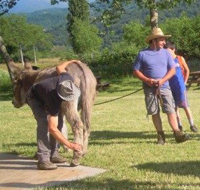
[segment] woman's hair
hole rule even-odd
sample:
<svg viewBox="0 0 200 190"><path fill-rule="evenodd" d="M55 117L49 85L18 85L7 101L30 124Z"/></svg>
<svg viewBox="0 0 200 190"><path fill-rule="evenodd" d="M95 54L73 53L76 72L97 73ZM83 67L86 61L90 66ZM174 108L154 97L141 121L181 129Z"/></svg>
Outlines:
<svg viewBox="0 0 200 190"><path fill-rule="evenodd" d="M176 47L174 43L170 41L167 41L164 47L164 48L168 49L167 48L174 50Z"/></svg>

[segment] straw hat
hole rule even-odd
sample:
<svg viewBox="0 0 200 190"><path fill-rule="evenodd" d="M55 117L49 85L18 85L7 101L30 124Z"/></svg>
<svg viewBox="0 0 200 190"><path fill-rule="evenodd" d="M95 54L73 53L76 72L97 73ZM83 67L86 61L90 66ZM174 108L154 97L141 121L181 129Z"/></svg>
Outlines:
<svg viewBox="0 0 200 190"><path fill-rule="evenodd" d="M154 39L163 37L166 38L171 37L171 35L164 35L164 34L160 28L153 28L153 30L152 30L150 35L148 37L147 35L146 42L147 43L149 43L149 41Z"/></svg>
<svg viewBox="0 0 200 190"><path fill-rule="evenodd" d="M80 92L79 88L78 88L74 85L72 81L68 80L66 80L64 81L59 84L57 92L60 98L61 98L65 101L70 101L78 99L80 95Z"/></svg>

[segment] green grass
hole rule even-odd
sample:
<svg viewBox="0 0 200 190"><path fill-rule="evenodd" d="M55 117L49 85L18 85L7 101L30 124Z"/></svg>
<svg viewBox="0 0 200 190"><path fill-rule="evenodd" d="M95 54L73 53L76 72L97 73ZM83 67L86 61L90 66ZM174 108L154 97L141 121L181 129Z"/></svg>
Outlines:
<svg viewBox="0 0 200 190"><path fill-rule="evenodd" d="M118 100L104 104L94 106L93 111L91 134L89 142L89 152L82 160L82 165L106 169L108 171L97 176L74 182L67 183L61 186L47 189L59 190L63 189L78 190L108 190L161 189L167 190L200 189L200 150L199 146L200 140L200 133L195 134L189 131L189 126L185 114L181 110L182 121L185 131L190 134L191 140L187 142L180 144L175 143L166 115L162 114L163 126L166 133L166 143L163 147L156 144L156 134L151 119L146 118L146 112L144 104L144 96L142 91ZM20 109L14 108L11 103L11 96L1 98L4 93L1 83L0 88L0 126L0 151L5 152L19 154L30 157L33 157L36 151L36 123L30 110L27 105ZM136 79L130 77L110 80L112 84L110 88L106 91L100 92L95 102L98 103L114 99L130 93L141 88L141 83ZM196 125L200 126L200 89L194 86L188 92L189 101ZM65 153L62 148L61 153L66 157L69 162L72 157L72 153ZM8 75L4 75L3 79L7 81ZM72 139L71 129L70 131L70 139ZM2 74L2 70L0 70L0 77Z"/></svg>

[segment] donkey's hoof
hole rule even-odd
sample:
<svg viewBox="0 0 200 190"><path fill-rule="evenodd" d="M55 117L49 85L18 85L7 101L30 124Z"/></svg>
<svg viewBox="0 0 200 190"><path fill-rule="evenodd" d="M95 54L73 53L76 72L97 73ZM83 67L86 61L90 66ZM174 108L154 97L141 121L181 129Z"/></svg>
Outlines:
<svg viewBox="0 0 200 190"><path fill-rule="evenodd" d="M80 165L80 163L76 163L72 162L70 163L70 167L76 167Z"/></svg>

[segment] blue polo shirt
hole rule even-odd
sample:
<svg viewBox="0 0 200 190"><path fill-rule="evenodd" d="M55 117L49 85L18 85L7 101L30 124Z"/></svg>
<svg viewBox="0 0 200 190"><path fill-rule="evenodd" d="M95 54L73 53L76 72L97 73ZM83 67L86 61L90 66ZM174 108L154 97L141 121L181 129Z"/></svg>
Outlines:
<svg viewBox="0 0 200 190"><path fill-rule="evenodd" d="M134 71L138 70L143 73L146 77L154 79L160 79L164 77L168 72L171 69L175 67L175 63L169 51L165 49L153 50L149 48L148 48L139 52L139 53L134 63L133 64L133 69ZM169 87L169 82L167 81L160 87L163 88Z"/></svg>

